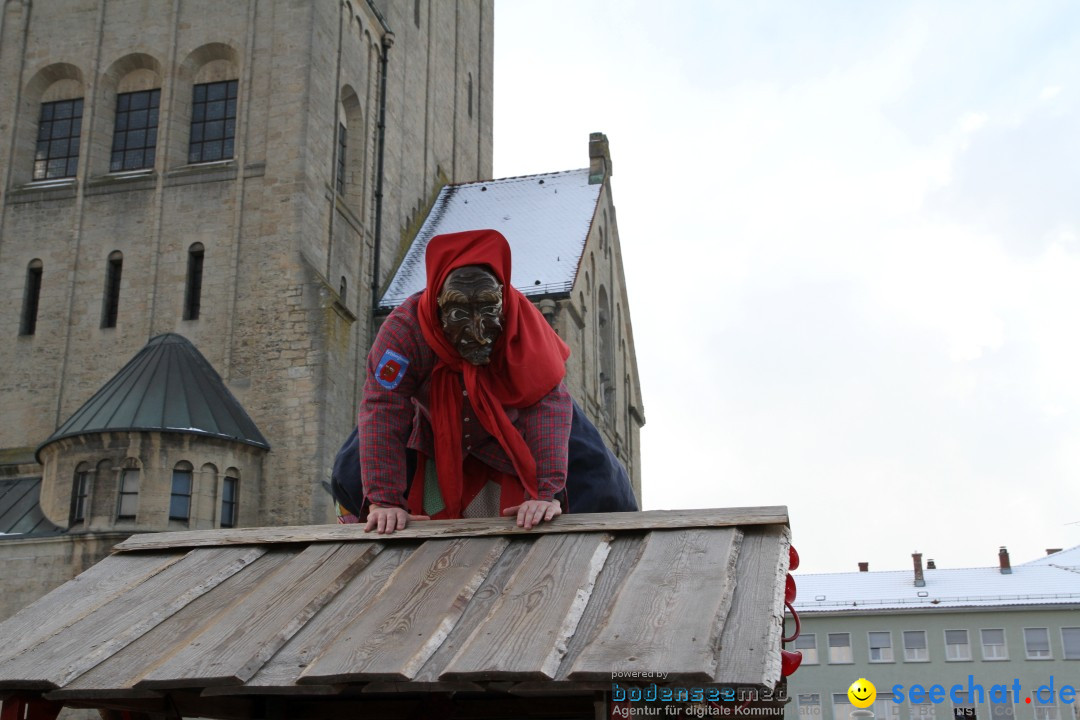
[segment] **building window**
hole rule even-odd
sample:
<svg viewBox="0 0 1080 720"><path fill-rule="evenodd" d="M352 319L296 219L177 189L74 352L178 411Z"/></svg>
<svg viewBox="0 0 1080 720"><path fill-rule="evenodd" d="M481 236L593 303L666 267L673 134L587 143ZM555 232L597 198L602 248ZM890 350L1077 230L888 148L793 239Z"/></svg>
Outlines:
<svg viewBox="0 0 1080 720"><path fill-rule="evenodd" d="M345 191L346 169L347 130L345 125L339 123L338 131L337 146L336 190L339 194L344 195Z"/></svg>
<svg viewBox="0 0 1080 720"><path fill-rule="evenodd" d="M903 631L904 653L904 658L905 662L924 662L929 661L929 658L925 631Z"/></svg>
<svg viewBox="0 0 1080 720"><path fill-rule="evenodd" d="M971 702L970 693L966 690L957 687L950 691L950 698L953 703L953 716L954 720L963 720L967 718L974 720L977 716L976 704Z"/></svg>
<svg viewBox="0 0 1080 720"><path fill-rule="evenodd" d="M1045 705L1034 705L1034 720L1059 720L1058 708L1052 704Z"/></svg>
<svg viewBox="0 0 1080 720"><path fill-rule="evenodd" d="M473 77L470 71L467 78L467 103L468 115L471 119L473 116Z"/></svg>
<svg viewBox="0 0 1080 720"><path fill-rule="evenodd" d="M53 102L42 103L38 131L33 176L33 180L43 180L72 177L76 176L80 145L81 122L83 111L83 98Z"/></svg>
<svg viewBox="0 0 1080 720"><path fill-rule="evenodd" d="M233 158L234 148L238 81L231 80L195 85L193 89L192 118L190 135L188 163L209 162Z"/></svg>
<svg viewBox="0 0 1080 720"><path fill-rule="evenodd" d="M87 498L89 490L90 474L88 470L81 469L76 472L73 487L71 505L70 520L69 525L72 525L83 522L85 519Z"/></svg>
<svg viewBox="0 0 1080 720"><path fill-rule="evenodd" d="M853 659L849 633L828 633L829 653L829 664L849 664L853 662Z"/></svg>
<svg viewBox="0 0 1080 720"><path fill-rule="evenodd" d="M1027 659L1035 659L1039 660L1052 659L1049 643L1049 636L1047 628L1025 628L1024 631L1025 650Z"/></svg>
<svg viewBox="0 0 1080 720"><path fill-rule="evenodd" d="M980 631L982 648L982 656L984 661L1007 660L1007 648L1003 629L984 629Z"/></svg>
<svg viewBox="0 0 1080 720"><path fill-rule="evenodd" d="M834 714L833 716L835 720L846 720L850 717L851 713L855 708L851 703L849 697L846 693L833 693L832 698L833 710Z"/></svg>
<svg viewBox="0 0 1080 720"><path fill-rule="evenodd" d="M822 715L820 694L816 693L802 693L797 695L798 713L800 720L818 720Z"/></svg>
<svg viewBox="0 0 1080 720"><path fill-rule="evenodd" d="M945 630L945 635L946 657L947 661L964 661L971 660L971 651L968 632L967 630Z"/></svg>
<svg viewBox="0 0 1080 720"><path fill-rule="evenodd" d="M873 705L873 710L876 720L899 720L901 710L901 706L891 700L891 694L883 696L878 696Z"/></svg>
<svg viewBox="0 0 1080 720"><path fill-rule="evenodd" d="M893 649L891 642L891 632L885 631L873 631L869 633L869 658L870 662L890 662L894 661Z"/></svg>
<svg viewBox="0 0 1080 720"><path fill-rule="evenodd" d="M909 707L910 711L909 716L911 720L935 720L935 706L928 697L923 697L920 702L916 702L909 697L910 703Z"/></svg>
<svg viewBox="0 0 1080 720"><path fill-rule="evenodd" d="M227 475L224 479L222 494L221 517L220 526L224 528L231 528L236 526L238 515L238 484L239 482L237 477Z"/></svg>
<svg viewBox="0 0 1080 720"><path fill-rule="evenodd" d="M135 468L128 468L121 471L121 481L118 502L117 519L136 519L138 500L139 470Z"/></svg>
<svg viewBox="0 0 1080 720"><path fill-rule="evenodd" d="M794 640L794 649L801 652L803 657L802 665L813 665L819 663L818 653L816 643L816 635L812 633L802 633Z"/></svg>
<svg viewBox="0 0 1080 720"><path fill-rule="evenodd" d="M183 320L195 320L199 318L201 306L201 291L203 271L204 249L202 243L194 243L189 249L186 281Z"/></svg>
<svg viewBox="0 0 1080 720"><path fill-rule="evenodd" d="M24 294L24 299L20 325L20 335L34 335L36 331L36 322L38 313L43 271L43 265L41 260L35 259L28 265Z"/></svg>
<svg viewBox="0 0 1080 720"><path fill-rule="evenodd" d="M420 17L421 15L420 0L414 0L414 23L417 28L420 28Z"/></svg>
<svg viewBox="0 0 1080 720"><path fill-rule="evenodd" d="M160 98L160 89L117 94L114 134L110 164L110 172L116 172L150 168L154 166Z"/></svg>
<svg viewBox="0 0 1080 720"><path fill-rule="evenodd" d="M101 327L106 328L116 328L117 321L122 272L123 256L121 252L115 251L109 255L106 274L105 292Z"/></svg>
<svg viewBox="0 0 1080 720"><path fill-rule="evenodd" d="M190 516L192 489L192 465L182 461L173 470L169 512L169 519L188 521Z"/></svg>
<svg viewBox="0 0 1080 720"><path fill-rule="evenodd" d="M1080 660L1080 627L1067 627L1061 629L1063 650L1064 650L1064 659L1071 660Z"/></svg>

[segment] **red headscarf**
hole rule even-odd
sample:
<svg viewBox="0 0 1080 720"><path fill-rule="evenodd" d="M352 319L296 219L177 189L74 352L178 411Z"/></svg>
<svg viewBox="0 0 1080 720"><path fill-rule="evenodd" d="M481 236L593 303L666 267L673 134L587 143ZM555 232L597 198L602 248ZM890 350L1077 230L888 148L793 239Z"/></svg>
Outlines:
<svg viewBox="0 0 1080 720"><path fill-rule="evenodd" d="M498 231L487 229L440 235L431 239L426 250L427 286L419 301L418 312L422 333L438 359L431 380L430 402L435 441L437 475L449 517L461 517L463 488L462 419L463 400L458 378L461 374L477 419L508 454L527 496L537 498L536 462L523 438L506 415L503 407L526 407L537 403L563 379L570 350L529 300L511 285L511 255L508 243ZM447 276L455 268L471 265L487 266L503 286L503 330L495 343L490 364L479 366L466 362L444 336L437 300Z"/></svg>

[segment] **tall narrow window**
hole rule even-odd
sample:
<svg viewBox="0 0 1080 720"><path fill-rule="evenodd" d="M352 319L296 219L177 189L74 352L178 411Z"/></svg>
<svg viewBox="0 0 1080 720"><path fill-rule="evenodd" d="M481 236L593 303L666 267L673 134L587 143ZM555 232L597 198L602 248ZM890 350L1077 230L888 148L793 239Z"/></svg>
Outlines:
<svg viewBox="0 0 1080 720"><path fill-rule="evenodd" d="M20 335L35 335L43 271L42 260L35 259L28 265L24 296L23 308L20 325Z"/></svg>
<svg viewBox="0 0 1080 720"><path fill-rule="evenodd" d="M346 171L347 130L345 124L339 124L338 132L337 145L336 187L338 193L344 195L345 191Z"/></svg>
<svg viewBox="0 0 1080 720"><path fill-rule="evenodd" d="M904 655L905 662L925 662L929 660L928 650L925 631L903 631Z"/></svg>
<svg viewBox="0 0 1080 720"><path fill-rule="evenodd" d="M117 519L135 519L138 505L139 468L127 468L121 471L121 481L118 502Z"/></svg>
<svg viewBox="0 0 1080 720"><path fill-rule="evenodd" d="M237 477L227 475L224 479L222 494L221 519L220 523L221 527L226 528L235 527L237 522L238 504L238 485L239 481Z"/></svg>
<svg viewBox="0 0 1080 720"><path fill-rule="evenodd" d="M473 77L471 72L469 72L467 80L467 108L469 117L473 118Z"/></svg>
<svg viewBox="0 0 1080 720"><path fill-rule="evenodd" d="M186 462L182 462L177 464L173 471L169 511L169 519L187 521L190 517L192 490L192 465Z"/></svg>
<svg viewBox="0 0 1080 720"><path fill-rule="evenodd" d="M971 653L969 639L967 630L945 630L946 655L946 659L950 661L965 661L971 659Z"/></svg>
<svg viewBox="0 0 1080 720"><path fill-rule="evenodd" d="M1048 628L1024 628L1024 635L1026 655L1027 659L1051 659L1052 657L1049 641Z"/></svg>
<svg viewBox="0 0 1080 720"><path fill-rule="evenodd" d="M849 664L853 662L853 657L849 633L828 633L829 657L829 664Z"/></svg>
<svg viewBox="0 0 1080 720"><path fill-rule="evenodd" d="M1069 660L1080 660L1080 627L1063 627L1061 631L1064 654L1064 659Z"/></svg>
<svg viewBox="0 0 1080 720"><path fill-rule="evenodd" d="M342 303L346 303L347 299L347 282L346 277L342 276L340 281L339 288L339 298Z"/></svg>
<svg viewBox="0 0 1080 720"><path fill-rule="evenodd" d="M1007 646L1003 629L982 629L980 633L982 648L983 661L1002 660L1007 660Z"/></svg>
<svg viewBox="0 0 1080 720"><path fill-rule="evenodd" d="M201 291L203 271L204 249L202 243L194 243L189 249L183 319L188 320L195 320L199 318L201 306Z"/></svg>
<svg viewBox="0 0 1080 720"><path fill-rule="evenodd" d="M114 133L110 163L110 171L114 172L150 168L154 167L160 97L160 89L117 94Z"/></svg>
<svg viewBox="0 0 1080 720"><path fill-rule="evenodd" d="M86 467L80 466L76 473L73 485L70 518L69 525L74 525L85 520L87 498L89 490L90 472Z"/></svg>
<svg viewBox="0 0 1080 720"><path fill-rule="evenodd" d="M420 4L421 0L414 0L414 23L417 28L420 28L420 15L421 11Z"/></svg>
<svg viewBox="0 0 1080 720"><path fill-rule="evenodd" d="M116 327L117 322L122 271L123 257L122 252L115 251L109 255L106 272L105 295L104 300L101 327L106 328L112 328Z"/></svg>
<svg viewBox="0 0 1080 720"><path fill-rule="evenodd" d="M819 664L815 633L802 633L794 640L794 649L800 651L803 657L802 664L809 665Z"/></svg>
<svg viewBox="0 0 1080 720"><path fill-rule="evenodd" d="M229 159L234 156L235 129L237 113L237 102L238 80L217 82L195 85L193 90L192 115L188 163L198 163Z"/></svg>
<svg viewBox="0 0 1080 720"><path fill-rule="evenodd" d="M41 180L72 177L76 176L80 145L81 122L83 111L83 98L42 103L38 130L33 177L34 180Z"/></svg>

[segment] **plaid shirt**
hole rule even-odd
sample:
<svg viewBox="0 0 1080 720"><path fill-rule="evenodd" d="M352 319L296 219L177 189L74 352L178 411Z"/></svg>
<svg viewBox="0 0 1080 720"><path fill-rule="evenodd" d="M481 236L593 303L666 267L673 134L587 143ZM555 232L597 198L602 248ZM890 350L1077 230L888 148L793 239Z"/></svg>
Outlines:
<svg viewBox="0 0 1080 720"><path fill-rule="evenodd" d="M365 497L373 504L406 508L406 446L434 458L433 431L428 410L430 377L438 358L424 340L416 312L419 296L417 292L389 315L383 324L368 356L364 395L358 416L361 471ZM538 499L550 500L565 487L568 446L572 415L571 397L562 382L538 402L526 408L505 408L506 415L523 436L536 462ZM477 420L466 395L464 399L462 422L463 455L470 454L501 473L515 474L510 458L498 443ZM391 390L376 378L376 371L389 349L409 362ZM462 380L462 393L466 394Z"/></svg>

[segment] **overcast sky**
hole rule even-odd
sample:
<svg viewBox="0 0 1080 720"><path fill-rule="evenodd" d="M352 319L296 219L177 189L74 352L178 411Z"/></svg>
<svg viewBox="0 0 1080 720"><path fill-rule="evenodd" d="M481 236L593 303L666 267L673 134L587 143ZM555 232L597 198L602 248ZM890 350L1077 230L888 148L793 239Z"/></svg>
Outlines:
<svg viewBox="0 0 1080 720"><path fill-rule="evenodd" d="M1008 545L1014 564L1080 541L1080 4L1073 2L724 2L709 0L495 0L495 177L586 167L588 133L603 130L611 143L614 191L647 421L642 437L644 509L788 505L795 546L811 572L910 567L913 550L945 567L996 566L998 545Z"/></svg>

